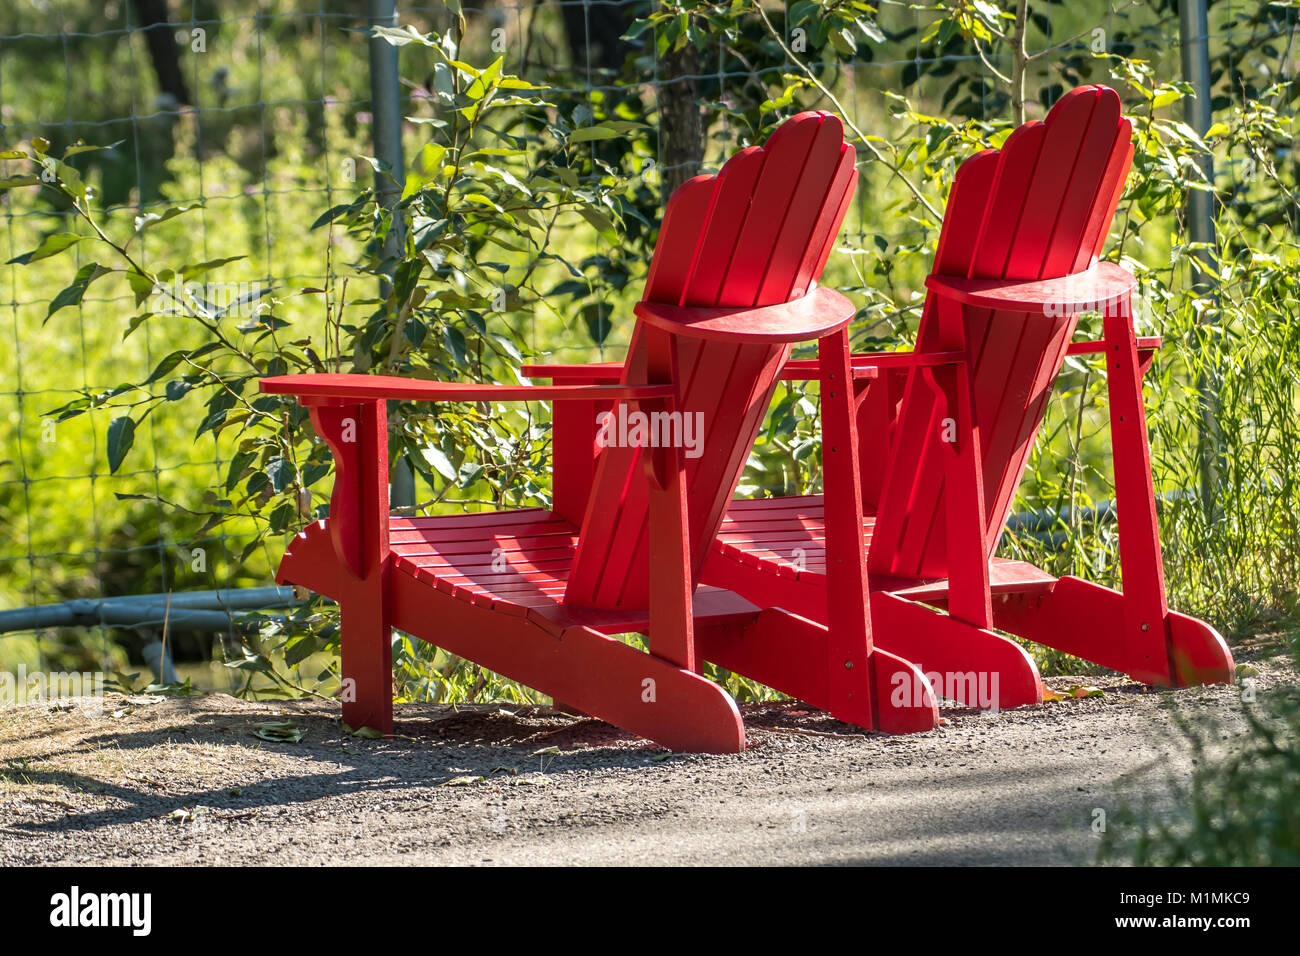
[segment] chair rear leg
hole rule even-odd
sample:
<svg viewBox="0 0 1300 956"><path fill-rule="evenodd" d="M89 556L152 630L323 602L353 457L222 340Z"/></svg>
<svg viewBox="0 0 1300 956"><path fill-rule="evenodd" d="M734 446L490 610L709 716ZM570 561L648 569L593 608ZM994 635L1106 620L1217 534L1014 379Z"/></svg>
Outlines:
<svg viewBox="0 0 1300 956"><path fill-rule="evenodd" d="M1125 646L1120 653L1134 662L1133 676L1151 683L1175 686L1232 680L1232 659L1222 638L1206 624L1168 611L1145 410L1141 386L1144 371L1132 322L1130 301L1127 296L1103 317L1108 395L1113 454L1122 587L1122 611L1112 638Z"/></svg>
<svg viewBox="0 0 1300 956"><path fill-rule="evenodd" d="M765 608L749 626L702 628L695 634L700 657L805 702L857 726L897 734L927 731L938 726L937 700L925 676L910 661L877 647L844 662L850 664L836 682L831 680L827 665L832 647L836 647L828 627L779 608Z"/></svg>
<svg viewBox="0 0 1300 956"><path fill-rule="evenodd" d="M932 682L937 679L942 682L942 695L956 700L966 706L999 709L1042 703L1042 684L1037 667L1023 647L1000 635L890 593L877 592L872 594L872 615L877 645L916 663Z"/></svg>
<svg viewBox="0 0 1300 956"><path fill-rule="evenodd" d="M1167 614L1167 627L1173 647L1174 669L1172 675L1162 629L1149 632L1151 638L1143 642L1118 641L1115 636L1122 634L1130 611L1128 596L1119 591L1070 576L1060 578L1050 593L1007 595L993 602L994 624L999 629L1126 674L1139 681L1160 686L1185 686L1209 683L1231 683L1235 674L1232 656L1221 636L1206 623L1172 611Z"/></svg>

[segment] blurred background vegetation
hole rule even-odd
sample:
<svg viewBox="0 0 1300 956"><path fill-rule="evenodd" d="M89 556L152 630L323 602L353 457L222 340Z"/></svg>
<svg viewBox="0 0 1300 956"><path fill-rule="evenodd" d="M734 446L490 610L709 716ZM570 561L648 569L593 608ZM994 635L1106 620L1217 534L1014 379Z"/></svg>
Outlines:
<svg viewBox="0 0 1300 956"><path fill-rule="evenodd" d="M0 262L0 608L79 598L268 585L287 537L325 510L330 459L291 402L256 396L255 377L272 371L339 369L510 382L522 360L620 360L667 192L808 107L842 114L860 156L861 188L824 279L860 304L854 334L861 349L910 348L947 191L957 164L1084 82L1115 86L1136 126L1137 157L1106 251L1142 277L1141 331L1166 341L1147 383L1171 604L1211 621L1235 641L1294 629L1300 568L1296 201L1294 1L1210 4L1214 126L1197 132L1186 124L1174 0L1083 5L1050 0L913 3L638 0L399 5L400 25L383 36L401 57L404 169L387 169L373 158L367 27L357 5L336 0L183 2L15 0L0 17ZM1001 551L1113 585L1119 581L1114 525L1095 506L1112 497L1104 381L1092 358L1070 358L1015 509L1037 515L1006 534ZM392 446L414 475L416 512L547 503L547 408L394 408ZM165 636L182 678L201 688L328 693L336 686L336 614L313 602L220 634L171 628ZM751 458L742 494L786 494L819 490L816 386L783 386ZM96 626L0 636L0 666L140 673L147 632ZM398 693L405 700L531 699L524 689L399 636ZM1185 208L1193 191L1213 192L1220 245L1202 250L1188 239ZM233 304L184 293L191 281L237 290ZM393 214L371 188L376 168L401 196ZM1194 284L1195 255L1210 258L1213 286ZM1079 670L1081 662L1039 657L1045 671ZM1202 428L1205 395L1213 396L1214 435ZM731 679L741 699L765 692Z"/></svg>

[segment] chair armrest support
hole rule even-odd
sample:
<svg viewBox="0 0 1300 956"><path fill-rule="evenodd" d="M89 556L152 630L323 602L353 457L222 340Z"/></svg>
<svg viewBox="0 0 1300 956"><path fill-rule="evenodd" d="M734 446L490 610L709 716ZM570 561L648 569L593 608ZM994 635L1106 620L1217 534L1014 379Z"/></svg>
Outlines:
<svg viewBox="0 0 1300 956"><path fill-rule="evenodd" d="M1141 376L1145 376L1153 361L1156 351L1161 347L1162 339L1158 336L1136 337L1136 350L1139 372ZM1067 348L1067 355L1083 355L1100 354L1106 351L1107 344L1104 340L1073 343Z"/></svg>
<svg viewBox="0 0 1300 956"><path fill-rule="evenodd" d="M855 381L876 379L881 371L905 368L963 364L968 356L962 351L917 352L908 350L895 352L853 353L851 357L851 372ZM819 360L793 360L786 363L781 376L782 380L817 380L820 374Z"/></svg>
<svg viewBox="0 0 1300 956"><path fill-rule="evenodd" d="M1099 354L1106 350L1106 343L1103 339L1071 343L1068 347L1067 354L1072 355ZM1142 353L1157 350L1162 346L1162 339L1158 336L1141 336L1136 339L1138 352Z"/></svg>

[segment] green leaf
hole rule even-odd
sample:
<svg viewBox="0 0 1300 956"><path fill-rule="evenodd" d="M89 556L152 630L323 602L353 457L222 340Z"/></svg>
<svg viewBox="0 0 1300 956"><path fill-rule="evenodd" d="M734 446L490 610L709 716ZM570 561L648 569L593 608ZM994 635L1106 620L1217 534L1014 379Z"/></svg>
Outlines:
<svg viewBox="0 0 1300 956"><path fill-rule="evenodd" d="M436 178L441 167L443 159L447 151L445 146L434 143L426 143L417 156L410 174L408 174L401 198L405 199L417 192L426 184Z"/></svg>
<svg viewBox="0 0 1300 956"><path fill-rule="evenodd" d="M66 149L62 157L65 160L73 156L83 153L101 151L112 149L121 144L124 140L105 146L93 144L86 144L80 140Z"/></svg>
<svg viewBox="0 0 1300 956"><path fill-rule="evenodd" d="M134 222L135 230L134 236L138 236L154 225L164 222L197 208L202 208L202 203L197 202L183 205L170 207L160 214L146 213L135 218Z"/></svg>
<svg viewBox="0 0 1300 956"><path fill-rule="evenodd" d="M122 416L113 420L110 424L107 435L107 449L110 472L115 474L134 442L135 422L128 416Z"/></svg>
<svg viewBox="0 0 1300 956"><path fill-rule="evenodd" d="M183 378L170 380L165 387L165 397L167 401L177 401L184 397L188 392L194 388L194 383Z"/></svg>
<svg viewBox="0 0 1300 956"><path fill-rule="evenodd" d="M89 237L72 233L56 233L49 236L34 250L9 260L6 264L20 264L25 265L57 254L84 240Z"/></svg>
<svg viewBox="0 0 1300 956"><path fill-rule="evenodd" d="M568 139L569 143L578 143L615 138L621 133L607 126L592 126L578 129L569 135Z"/></svg>
<svg viewBox="0 0 1300 956"><path fill-rule="evenodd" d="M187 350L177 350L165 356L158 364L150 375L144 381L141 385L148 385L157 381L174 370L187 355Z"/></svg>
<svg viewBox="0 0 1300 956"><path fill-rule="evenodd" d="M331 223L345 213L353 212L357 204L355 201L350 203L343 203L332 207L318 217L313 223L310 228L314 230L327 223Z"/></svg>
<svg viewBox="0 0 1300 956"><path fill-rule="evenodd" d="M48 321L55 313L67 306L80 303L88 286L98 278L113 271L96 263L91 262L82 266L77 272L72 283L61 291L51 302L44 321Z"/></svg>
<svg viewBox="0 0 1300 956"><path fill-rule="evenodd" d="M256 452L250 451L240 451L235 454L231 460L224 488L227 492L231 491L243 476L246 470L256 458Z"/></svg>
<svg viewBox="0 0 1300 956"><path fill-rule="evenodd" d="M868 39L876 43L882 43L886 42L886 36L877 24L874 22L859 18L854 21L857 26Z"/></svg>
<svg viewBox="0 0 1300 956"><path fill-rule="evenodd" d="M393 46L400 47L415 42L428 46L432 45L428 39L423 36L411 24L403 27L375 26L370 27L370 34L375 37L384 40Z"/></svg>
<svg viewBox="0 0 1300 956"><path fill-rule="evenodd" d="M382 739L383 734L375 728L369 727L362 727L354 729L345 723L341 723L341 727L345 733L351 736L363 739Z"/></svg>
<svg viewBox="0 0 1300 956"><path fill-rule="evenodd" d="M126 279L135 296L135 304L138 308L154 291L154 280L132 269L126 272Z"/></svg>
<svg viewBox="0 0 1300 956"><path fill-rule="evenodd" d="M592 206L578 206L577 210L606 240L614 243L618 243L618 233L612 221L603 213Z"/></svg>
<svg viewBox="0 0 1300 956"><path fill-rule="evenodd" d="M210 260L202 263L187 265L182 268L181 273L182 279L188 280L224 265L247 258L242 255Z"/></svg>
<svg viewBox="0 0 1300 956"><path fill-rule="evenodd" d="M457 471L446 454L434 445L420 449L420 454L429 465L441 475L449 480L455 480L457 476Z"/></svg>
<svg viewBox="0 0 1300 956"><path fill-rule="evenodd" d="M315 637L311 635L301 635L288 641L285 646L284 657L285 664L290 667L295 667L318 650L318 643Z"/></svg>
<svg viewBox="0 0 1300 956"><path fill-rule="evenodd" d="M265 470L274 491L280 492L292 484L296 470L293 463L282 457L275 457L268 462Z"/></svg>
<svg viewBox="0 0 1300 956"><path fill-rule="evenodd" d="M283 742L300 743L305 736L305 730L299 727L291 720L283 720L281 721L265 721L256 723L251 731L252 735L260 739L272 742Z"/></svg>

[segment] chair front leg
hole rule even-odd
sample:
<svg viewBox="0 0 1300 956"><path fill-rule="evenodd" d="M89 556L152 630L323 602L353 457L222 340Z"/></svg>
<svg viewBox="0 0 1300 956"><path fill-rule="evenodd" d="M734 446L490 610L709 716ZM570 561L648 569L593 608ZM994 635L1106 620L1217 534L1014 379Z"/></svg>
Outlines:
<svg viewBox="0 0 1300 956"><path fill-rule="evenodd" d="M682 447L671 446L643 448L644 465L650 486L648 507L650 624L648 639L650 652L688 671L697 671L701 663L697 658L694 635L692 554L690 548L685 462ZM647 381L651 383L673 383L678 381L677 356L673 338L662 330L646 328L644 332L647 346ZM676 402L670 401L663 404L669 414L678 409Z"/></svg>
<svg viewBox="0 0 1300 956"><path fill-rule="evenodd" d="M1169 621L1145 409L1141 387L1143 368L1132 323L1130 300L1127 294L1115 308L1107 310L1103 322L1121 572L1124 609L1123 643L1132 650L1131 674L1141 680L1164 684L1177 683Z"/></svg>
<svg viewBox="0 0 1300 956"><path fill-rule="evenodd" d="M940 418L938 438L945 457L944 497L949 588L949 611L953 616L982 628L991 627L992 613L989 580L989 554L980 438L971 381L972 363L968 361L924 369L922 374L927 377L944 403L946 414ZM963 306L952 298L939 297L940 349L962 353L966 351L965 320Z"/></svg>
<svg viewBox="0 0 1300 956"><path fill-rule="evenodd" d="M387 415L385 400L377 399L358 403L307 403L313 425L334 453L336 472L328 525L336 556L345 573L340 574L341 653L343 722L354 729L365 726L387 734L392 732L392 686L388 471Z"/></svg>
<svg viewBox="0 0 1300 956"><path fill-rule="evenodd" d="M880 727L879 704L873 691L880 685L872 671L876 664L871 635L867 565L861 510L862 492L856 423L857 402L850 365L849 335L846 329L819 339L820 382L823 420L823 466L828 644L827 649L828 685L832 714L864 726Z"/></svg>

